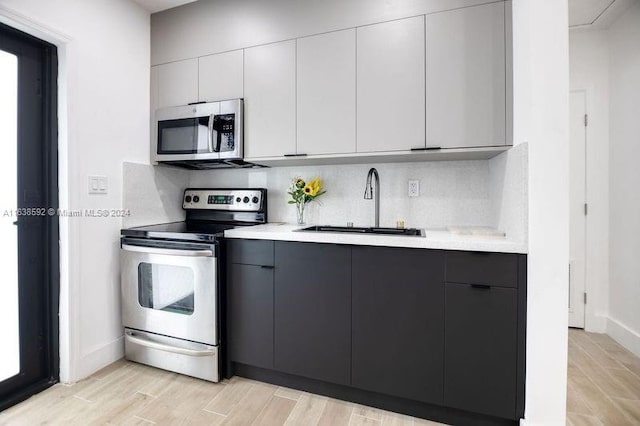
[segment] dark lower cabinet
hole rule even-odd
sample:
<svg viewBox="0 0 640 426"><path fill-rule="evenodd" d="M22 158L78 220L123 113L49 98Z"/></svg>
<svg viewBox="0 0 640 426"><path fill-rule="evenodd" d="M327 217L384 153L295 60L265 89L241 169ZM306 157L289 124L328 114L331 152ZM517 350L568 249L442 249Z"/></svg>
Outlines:
<svg viewBox="0 0 640 426"><path fill-rule="evenodd" d="M516 418L517 372L517 350L518 346L517 325L517 289L508 288L447 283L445 287L444 405L472 412L512 419Z"/></svg>
<svg viewBox="0 0 640 426"><path fill-rule="evenodd" d="M284 242L275 242L275 370L337 384L349 385L351 377L351 247L342 245Z"/></svg>
<svg viewBox="0 0 640 426"><path fill-rule="evenodd" d="M352 247L352 386L380 393L431 403L442 403L443 394L444 308L444 252L432 250L367 247Z"/></svg>
<svg viewBox="0 0 640 426"><path fill-rule="evenodd" d="M273 267L268 266L237 264L230 264L228 268L227 299L227 311L229 356L232 361L259 367L272 369L274 365L274 282Z"/></svg>
<svg viewBox="0 0 640 426"><path fill-rule="evenodd" d="M233 240L229 242L226 287L226 322L229 371L252 378L450 424L515 425L524 414L524 388L526 320L526 256L509 254L251 240Z"/></svg>

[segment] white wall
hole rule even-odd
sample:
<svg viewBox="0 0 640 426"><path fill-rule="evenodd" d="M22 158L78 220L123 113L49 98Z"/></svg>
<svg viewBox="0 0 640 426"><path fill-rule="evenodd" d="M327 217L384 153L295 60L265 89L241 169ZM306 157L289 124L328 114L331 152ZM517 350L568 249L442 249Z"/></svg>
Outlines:
<svg viewBox="0 0 640 426"><path fill-rule="evenodd" d="M606 329L606 322L608 314L609 284L609 52L608 31L602 30L579 29L570 31L569 49L570 53L570 90L575 91L584 91L586 95L586 106L589 122L587 129L587 176L586 181L588 210L586 236L587 240L586 263L586 291L589 296L585 314L585 328L590 331L603 333Z"/></svg>
<svg viewBox="0 0 640 426"><path fill-rule="evenodd" d="M83 209L100 208L117 209L122 207L122 164L124 160L148 163L149 117L150 22L148 13L129 0L66 0L50 1L28 0L0 0L0 20L59 45L60 65L60 208ZM123 356L119 301L119 265L118 240L122 219L73 218L61 220L61 380L65 382L77 380ZM107 175L109 183L109 195L87 195L87 175Z"/></svg>
<svg viewBox="0 0 640 426"><path fill-rule="evenodd" d="M614 23L609 30L610 34L610 147L610 284L608 333L640 356L640 263L638 259L640 252L640 164L640 2L636 4Z"/></svg>
<svg viewBox="0 0 640 426"><path fill-rule="evenodd" d="M513 0L514 107L514 143L529 142L529 235L527 317L527 356L525 421L527 425L564 425L566 421L566 375L567 371L568 297L569 207L568 203L569 125L568 93L569 89L568 28L567 1Z"/></svg>

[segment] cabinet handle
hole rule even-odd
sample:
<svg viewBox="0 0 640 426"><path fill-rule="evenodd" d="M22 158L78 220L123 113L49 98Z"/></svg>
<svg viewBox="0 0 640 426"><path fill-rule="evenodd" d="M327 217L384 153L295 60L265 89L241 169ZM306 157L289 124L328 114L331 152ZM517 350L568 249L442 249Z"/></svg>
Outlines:
<svg viewBox="0 0 640 426"><path fill-rule="evenodd" d="M308 155L304 153L300 153L302 154L284 154L284 157L305 157Z"/></svg>
<svg viewBox="0 0 640 426"><path fill-rule="evenodd" d="M411 148L412 153L413 152L417 152L435 150L439 150L442 148L438 146L431 146L429 147L423 147Z"/></svg>
<svg viewBox="0 0 640 426"><path fill-rule="evenodd" d="M265 265L261 265L261 268L266 269L274 269L274 266Z"/></svg>
<svg viewBox="0 0 640 426"><path fill-rule="evenodd" d="M475 289L484 290L490 290L492 286L480 284L471 284L471 287Z"/></svg>

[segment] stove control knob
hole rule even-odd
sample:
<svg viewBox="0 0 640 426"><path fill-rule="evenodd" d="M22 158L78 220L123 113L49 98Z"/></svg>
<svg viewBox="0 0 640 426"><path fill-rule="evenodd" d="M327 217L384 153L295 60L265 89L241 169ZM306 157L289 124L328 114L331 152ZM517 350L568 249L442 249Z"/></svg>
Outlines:
<svg viewBox="0 0 640 426"><path fill-rule="evenodd" d="M252 203L257 204L259 200L260 199L256 196L255 195L252 199Z"/></svg>
<svg viewBox="0 0 640 426"><path fill-rule="evenodd" d="M250 201L249 197L245 196L243 199L243 201L244 203L248 203Z"/></svg>
<svg viewBox="0 0 640 426"><path fill-rule="evenodd" d="M200 199L199 200L199 196L195 195L193 197L193 201L194 203L198 203Z"/></svg>
<svg viewBox="0 0 640 426"><path fill-rule="evenodd" d="M237 197L236 200L237 203L239 203L243 200L242 199L241 197Z"/></svg>
<svg viewBox="0 0 640 426"><path fill-rule="evenodd" d="M185 201L186 203L190 203L192 201L192 197L188 195L186 196L185 197Z"/></svg>

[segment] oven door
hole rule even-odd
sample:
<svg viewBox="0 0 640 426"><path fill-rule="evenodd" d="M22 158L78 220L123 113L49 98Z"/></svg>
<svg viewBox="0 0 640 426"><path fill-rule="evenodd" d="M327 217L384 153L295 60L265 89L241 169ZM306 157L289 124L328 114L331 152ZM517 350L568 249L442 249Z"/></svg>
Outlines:
<svg viewBox="0 0 640 426"><path fill-rule="evenodd" d="M121 246L121 285L123 326L130 328L211 345L218 345L217 306L217 262L215 245L171 242L165 241L161 242L137 239L123 238Z"/></svg>
<svg viewBox="0 0 640 426"><path fill-rule="evenodd" d="M154 161L212 160L217 160L221 158L217 148L218 139L214 125L220 120L216 120L220 110L220 102L201 104L167 108L156 111L157 128L156 126L156 142L154 154Z"/></svg>

